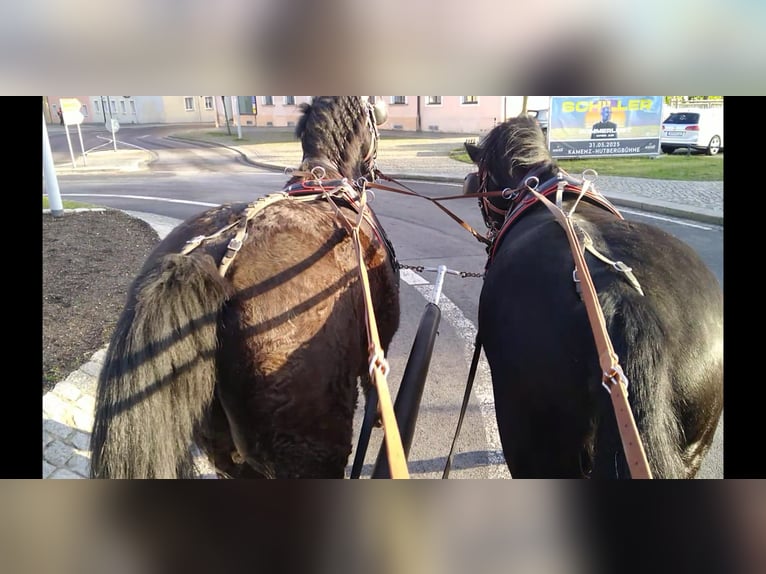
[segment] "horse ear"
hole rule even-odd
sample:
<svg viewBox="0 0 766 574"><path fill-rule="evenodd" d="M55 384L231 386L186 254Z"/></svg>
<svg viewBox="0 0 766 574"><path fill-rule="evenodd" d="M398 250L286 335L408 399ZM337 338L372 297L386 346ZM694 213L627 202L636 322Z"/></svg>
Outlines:
<svg viewBox="0 0 766 574"><path fill-rule="evenodd" d="M478 164L481 151L480 147L474 144L469 142L465 142L464 145L467 153L474 164Z"/></svg>
<svg viewBox="0 0 766 574"><path fill-rule="evenodd" d="M377 98L373 106L376 123L379 126L387 121L388 115L387 108L385 102Z"/></svg>

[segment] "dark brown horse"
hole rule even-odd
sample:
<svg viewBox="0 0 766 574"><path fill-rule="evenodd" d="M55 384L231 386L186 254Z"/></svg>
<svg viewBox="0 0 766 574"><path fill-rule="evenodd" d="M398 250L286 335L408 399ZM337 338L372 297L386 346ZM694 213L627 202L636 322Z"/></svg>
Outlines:
<svg viewBox="0 0 766 574"><path fill-rule="evenodd" d="M497 420L506 461L513 477L582 477L630 478L611 400L604 386L592 330L574 277L574 258L563 227L527 187L531 186L554 202L561 183L561 207L570 215L581 241L612 345L627 378L630 407L654 478L694 478L712 442L723 406L723 296L718 280L689 246L652 225L626 221L600 194L588 191L580 198L583 182L567 176L550 156L542 132L531 118L519 117L495 127L479 146L465 145L479 172L468 177L465 192L505 192L478 199L493 241L480 299L479 330L492 375Z"/></svg>
<svg viewBox="0 0 766 574"><path fill-rule="evenodd" d="M303 145L303 161L283 192L254 202L220 205L182 223L158 245L129 289L126 305L113 334L98 383L94 431L92 435L92 478L179 478L197 476L189 448L196 440L222 476L285 478L310 477L342 478L352 448L353 418L357 403L359 378L366 390L370 357L364 298L356 252L347 222L357 222L362 185L376 178L377 125L386 111L357 96L322 96L303 106L296 133ZM393 248L369 206L359 231L381 343L386 352L399 323L399 278Z"/></svg>

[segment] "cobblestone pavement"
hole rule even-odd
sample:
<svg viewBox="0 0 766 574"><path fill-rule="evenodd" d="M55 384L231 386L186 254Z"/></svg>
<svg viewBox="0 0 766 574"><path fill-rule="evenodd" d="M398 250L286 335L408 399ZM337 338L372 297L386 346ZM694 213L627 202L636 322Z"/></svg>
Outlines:
<svg viewBox="0 0 766 574"><path fill-rule="evenodd" d="M43 396L43 450L42 479L75 479L88 478L90 467L89 441L94 419L95 397L98 376L101 370L106 352L106 346L93 355L88 362L72 373ZM175 226L178 222L170 218L155 216L149 221L160 237L164 238ZM216 479L214 470L207 460L198 449L194 448L195 462L203 479ZM136 216L140 214L127 212Z"/></svg>
<svg viewBox="0 0 766 574"><path fill-rule="evenodd" d="M95 353L88 362L72 373L43 397L43 457L42 478L61 479L75 479L88 478L90 465L89 441L93 423L97 378L103 364L106 347ZM195 461L202 474L202 478L215 478L214 471L200 452L195 450Z"/></svg>
<svg viewBox="0 0 766 574"><path fill-rule="evenodd" d="M90 464L89 441L92 428L96 382L106 350L102 348L85 364L62 381L43 397L43 450L42 477L54 479L88 478ZM621 177L598 177L595 187L617 205L723 225L723 182L698 182L655 180ZM465 142L466 136L446 136L430 138L387 138L382 135L379 152L379 168L386 174L397 179L420 179L460 183L471 167L447 157L447 153ZM300 159L300 148L291 143L230 146L254 165L282 169L286 166L296 167ZM155 157L147 151L143 160L132 151L126 154L89 154L88 166L77 171L133 171L145 168ZM178 223L169 218L153 217L150 222L162 238ZM204 478L215 478L214 470L197 450L195 459ZM67 165L56 166L57 171L67 172Z"/></svg>

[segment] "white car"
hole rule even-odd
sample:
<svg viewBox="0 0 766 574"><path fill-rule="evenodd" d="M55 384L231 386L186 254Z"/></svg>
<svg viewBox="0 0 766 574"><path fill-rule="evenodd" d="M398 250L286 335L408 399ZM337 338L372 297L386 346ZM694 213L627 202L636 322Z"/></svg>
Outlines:
<svg viewBox="0 0 766 574"><path fill-rule="evenodd" d="M703 151L709 155L715 155L724 147L723 118L723 110L719 108L675 110L662 122L660 141L661 148L664 153L671 154L677 149L685 149Z"/></svg>

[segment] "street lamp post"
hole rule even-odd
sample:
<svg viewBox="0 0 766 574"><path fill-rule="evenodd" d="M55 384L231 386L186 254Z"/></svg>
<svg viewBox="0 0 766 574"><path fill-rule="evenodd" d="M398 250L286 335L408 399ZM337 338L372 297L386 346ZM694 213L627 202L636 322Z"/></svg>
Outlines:
<svg viewBox="0 0 766 574"><path fill-rule="evenodd" d="M45 188L47 193L52 216L56 217L60 217L64 215L63 204L61 196L49 139L48 134L45 115L43 113L43 169Z"/></svg>

